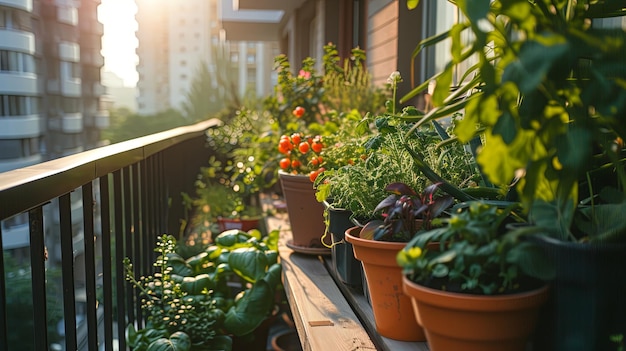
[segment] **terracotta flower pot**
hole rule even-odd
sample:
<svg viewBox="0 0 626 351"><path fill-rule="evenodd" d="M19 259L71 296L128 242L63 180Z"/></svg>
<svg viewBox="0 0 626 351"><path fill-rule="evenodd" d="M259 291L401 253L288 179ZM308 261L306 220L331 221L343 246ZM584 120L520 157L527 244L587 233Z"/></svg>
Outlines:
<svg viewBox="0 0 626 351"><path fill-rule="evenodd" d="M421 286L403 276L403 289L406 294L411 296L414 309L419 323L424 327L429 345L430 351L447 351L451 350L460 351L521 351L525 350L527 342L534 330L540 308L548 298L548 286L527 292L504 295L488 296L446 292Z"/></svg>
<svg viewBox="0 0 626 351"><path fill-rule="evenodd" d="M298 174L296 175L280 171L279 176L291 227L293 246L305 248L325 248L321 241L321 238L325 231L324 212L323 204L316 200L313 185L308 176ZM326 244L330 245L330 241Z"/></svg>
<svg viewBox="0 0 626 351"><path fill-rule="evenodd" d="M423 329L418 325L409 297L402 292L402 271L396 262L396 255L404 247L406 243L383 242L359 238L360 227L354 227L346 230L346 240L352 244L355 257L362 262L374 316L377 332L382 336L393 339L405 341L422 341L426 340Z"/></svg>
<svg viewBox="0 0 626 351"><path fill-rule="evenodd" d="M217 221L220 231L223 231L233 229L238 229L246 232L252 229L259 229L260 225L260 218L251 218L247 219L237 218L230 218L218 217Z"/></svg>

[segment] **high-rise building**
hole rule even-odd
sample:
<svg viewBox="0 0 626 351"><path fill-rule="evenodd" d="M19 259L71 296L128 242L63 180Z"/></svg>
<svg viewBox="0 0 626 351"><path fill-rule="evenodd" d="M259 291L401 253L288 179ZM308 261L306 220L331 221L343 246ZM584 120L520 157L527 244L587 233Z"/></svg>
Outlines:
<svg viewBox="0 0 626 351"><path fill-rule="evenodd" d="M206 63L210 72L225 68L219 67L215 55L216 48L227 51L230 67L237 73L237 77L231 77L237 84L238 95L242 96L251 90L259 97L271 92L272 86L271 77L272 73L273 55L277 54L278 42L226 42L222 25L221 0L137 0L137 14L139 47L136 52L139 58L138 71L139 75L138 88L138 112L145 115L152 114L172 108L181 109L195 75L201 64Z"/></svg>
<svg viewBox="0 0 626 351"><path fill-rule="evenodd" d="M81 1L73 0L11 0L0 2L0 172L26 166L99 146L100 130L108 126L108 114L102 104L102 97L106 92L100 82L100 70L104 63L100 50L103 28L97 19L97 10L100 0Z"/></svg>

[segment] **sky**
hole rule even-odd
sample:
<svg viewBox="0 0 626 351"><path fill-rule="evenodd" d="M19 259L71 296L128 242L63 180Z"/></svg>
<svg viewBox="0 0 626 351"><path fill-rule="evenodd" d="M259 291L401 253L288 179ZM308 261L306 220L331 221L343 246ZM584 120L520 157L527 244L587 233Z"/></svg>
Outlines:
<svg viewBox="0 0 626 351"><path fill-rule="evenodd" d="M136 36L137 24L135 20L135 15L137 11L137 7L134 0L102 0L101 4L98 8L98 18L104 27L104 34L102 38L102 53L105 59L104 70L113 72L123 79L125 86L135 86L138 79L138 75L136 71L136 66L138 59L135 51L138 45Z"/></svg>

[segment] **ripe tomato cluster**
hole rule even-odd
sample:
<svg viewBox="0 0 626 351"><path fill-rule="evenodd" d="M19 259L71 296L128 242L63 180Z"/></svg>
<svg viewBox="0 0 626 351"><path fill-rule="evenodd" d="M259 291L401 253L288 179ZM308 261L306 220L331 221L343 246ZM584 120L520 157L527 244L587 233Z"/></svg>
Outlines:
<svg viewBox="0 0 626 351"><path fill-rule="evenodd" d="M279 161L279 165L282 170L295 173L303 173L309 171L309 177L313 182L320 173L325 170L323 166L324 160L320 154L324 147L320 136L311 137L309 136L303 136L299 133L295 133L290 136L286 135L281 136L278 146L278 151L285 156Z"/></svg>

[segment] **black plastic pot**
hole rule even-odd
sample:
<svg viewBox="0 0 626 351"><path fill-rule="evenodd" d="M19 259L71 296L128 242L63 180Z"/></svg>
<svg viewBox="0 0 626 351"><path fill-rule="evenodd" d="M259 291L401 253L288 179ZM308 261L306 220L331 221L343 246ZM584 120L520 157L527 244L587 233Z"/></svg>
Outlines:
<svg viewBox="0 0 626 351"><path fill-rule="evenodd" d="M613 340L621 334L626 341L626 244L610 244L596 245L565 242L545 237L537 237L532 240L537 242L554 264L556 276L551 285L551 295L542 315L533 351L567 351L618 350L619 343Z"/></svg>
<svg viewBox="0 0 626 351"><path fill-rule="evenodd" d="M329 216L329 226L328 230L331 235L332 241L332 246L331 253L334 267L339 278L343 283L352 287L358 288L362 288L362 267L360 261L355 259L352 245L345 241L345 231L355 225L351 220L351 212L347 210L335 208L325 203Z"/></svg>

